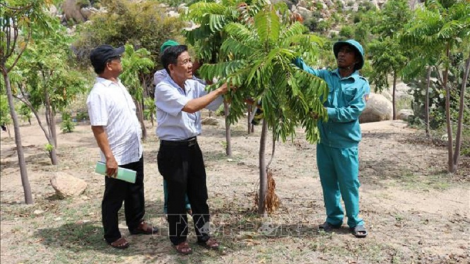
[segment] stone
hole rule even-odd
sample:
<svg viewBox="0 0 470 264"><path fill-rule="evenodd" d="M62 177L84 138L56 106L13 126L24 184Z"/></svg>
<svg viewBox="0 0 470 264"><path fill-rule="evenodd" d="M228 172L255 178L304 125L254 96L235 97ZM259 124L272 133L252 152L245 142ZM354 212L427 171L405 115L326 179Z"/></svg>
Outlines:
<svg viewBox="0 0 470 264"><path fill-rule="evenodd" d="M413 110L411 109L403 109L399 111L397 115L397 119L403 120L406 121L408 120L409 116L413 116L414 114Z"/></svg>
<svg viewBox="0 0 470 264"><path fill-rule="evenodd" d="M375 122L386 120L391 120L393 116L393 106L391 102L384 96L380 94L370 93L368 102L367 103L366 108L359 117L360 123Z"/></svg>
<svg viewBox="0 0 470 264"><path fill-rule="evenodd" d="M59 172L51 178L50 182L56 193L59 198L64 199L64 198L78 196L84 192L87 187L87 183L83 180L63 172Z"/></svg>
<svg viewBox="0 0 470 264"><path fill-rule="evenodd" d="M209 117L205 118L200 122L204 125L218 125L219 123L217 119L212 117Z"/></svg>

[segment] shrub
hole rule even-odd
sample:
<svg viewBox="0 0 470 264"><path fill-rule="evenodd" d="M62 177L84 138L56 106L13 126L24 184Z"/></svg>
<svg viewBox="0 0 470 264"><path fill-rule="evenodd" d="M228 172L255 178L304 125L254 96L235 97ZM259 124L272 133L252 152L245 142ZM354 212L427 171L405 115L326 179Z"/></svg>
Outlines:
<svg viewBox="0 0 470 264"><path fill-rule="evenodd" d="M69 133L73 132L74 128L75 128L75 124L72 120L71 115L69 112L63 112L62 115L62 119L61 128L63 133Z"/></svg>

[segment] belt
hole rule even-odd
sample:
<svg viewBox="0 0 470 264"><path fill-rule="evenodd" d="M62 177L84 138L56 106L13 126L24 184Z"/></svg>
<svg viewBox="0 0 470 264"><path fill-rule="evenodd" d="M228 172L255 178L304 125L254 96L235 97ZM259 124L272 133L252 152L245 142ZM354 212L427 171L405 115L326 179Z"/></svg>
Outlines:
<svg viewBox="0 0 470 264"><path fill-rule="evenodd" d="M197 143L197 137L190 137L192 138L187 138L189 139L175 141L161 140L161 145L174 146L186 146L190 147L196 145Z"/></svg>

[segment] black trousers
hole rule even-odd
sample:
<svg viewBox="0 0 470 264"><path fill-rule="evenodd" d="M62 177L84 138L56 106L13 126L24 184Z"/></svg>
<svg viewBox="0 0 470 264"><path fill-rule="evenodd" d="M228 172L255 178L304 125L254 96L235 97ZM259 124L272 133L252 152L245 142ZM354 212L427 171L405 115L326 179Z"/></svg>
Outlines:
<svg viewBox="0 0 470 264"><path fill-rule="evenodd" d="M168 192L168 209L169 237L174 246L187 240L188 229L185 196L187 193L192 209L194 226L198 241L207 241L209 238L209 208L207 204L208 194L207 195L206 174L202 153L195 138L189 140L176 142L170 141L161 141L160 147L157 158L159 171L167 182Z"/></svg>
<svg viewBox="0 0 470 264"><path fill-rule="evenodd" d="M104 238L109 243L111 243L122 237L118 227L118 212L122 206L123 201L125 206L125 213L126 223L130 231L135 230L143 219L145 212L144 187L143 183L144 177L144 168L143 157L141 157L139 161L119 166L136 171L136 180L135 184L130 183L120 180L108 177L105 177L105 189L102 204L102 219L104 230Z"/></svg>

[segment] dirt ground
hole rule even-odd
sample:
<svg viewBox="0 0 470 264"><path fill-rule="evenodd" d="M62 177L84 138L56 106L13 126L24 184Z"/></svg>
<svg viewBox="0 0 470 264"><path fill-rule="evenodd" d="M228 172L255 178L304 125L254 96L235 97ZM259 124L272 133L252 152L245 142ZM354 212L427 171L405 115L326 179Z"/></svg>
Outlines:
<svg viewBox="0 0 470 264"><path fill-rule="evenodd" d="M79 124L73 133L60 133L58 141L60 165L52 166L45 150L46 139L37 124L20 126L31 186L35 204L25 205L14 140L5 132L1 133L1 263L321 263L470 263L470 158L461 158L459 173L454 175L445 174L447 159L446 148L426 140L421 132L408 127L401 120L362 124L363 138L360 147L361 215L365 221L370 235L364 239L356 239L349 233L346 225L336 233L330 234L319 232L317 227L325 219L322 195L316 164L315 146L307 142L301 128L291 142L276 143L276 151L271 167L276 184L276 192L281 202L280 208L267 218L257 217L254 202L259 180L258 171L259 125L254 134L247 134L245 120L232 127L232 141L233 157L225 157L225 134L223 118L219 118L219 126L203 126L203 134L197 138L204 154L208 177L209 199L213 222L212 231L225 248L220 252L211 252L196 246L193 232L188 239L195 252L190 256L179 256L173 250L167 237L167 225L162 215L162 179L157 170L156 161L158 142L151 125L147 124L148 138L144 144L146 208L146 219L161 228L160 233L152 236L129 236L122 213L120 225L122 233L131 243L131 247L123 251L112 249L102 240L101 213L100 208L104 182L101 176L92 172L100 154L88 124ZM88 184L87 190L81 196L62 200L57 198L49 182L52 175L66 173L85 180ZM271 152L269 143L267 152L269 157Z"/></svg>

